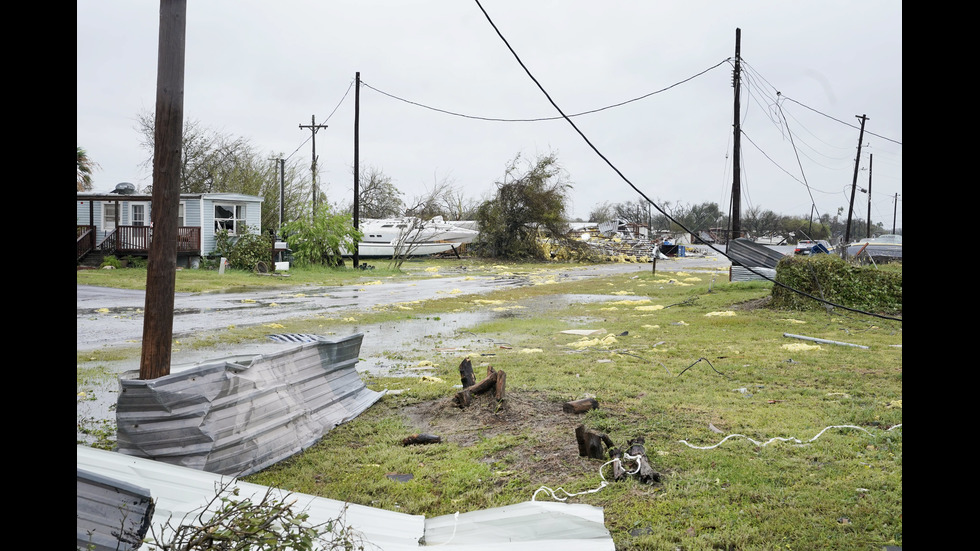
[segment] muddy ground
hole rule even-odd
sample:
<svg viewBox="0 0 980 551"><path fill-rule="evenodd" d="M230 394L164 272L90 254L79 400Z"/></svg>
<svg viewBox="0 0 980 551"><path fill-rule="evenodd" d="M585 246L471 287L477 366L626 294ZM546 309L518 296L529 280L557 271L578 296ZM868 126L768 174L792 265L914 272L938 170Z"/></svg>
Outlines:
<svg viewBox="0 0 980 551"><path fill-rule="evenodd" d="M393 289L372 288L370 292L335 289L312 293L303 288L304 297L296 297L287 289L241 296L232 293L215 296L189 295L175 298L175 338L198 331L237 324L267 323L290 316L308 316L313 311L340 311L367 308L375 304L437 297L440 291L465 284L469 293L486 293L503 286L532 284L519 278L490 278L479 280L468 278L442 278L427 285L399 286ZM475 337L467 329L498 316L514 316L514 312L491 312L442 314L436 318L405 320L375 325L353 325L347 334L365 333L357 367L358 372L396 376L418 376L425 371L390 360L385 351L426 348L445 355L447 362L458 362L459 350L468 350L474 354L491 353L500 343ZM546 435L548 424L574 422L574 415L561 414L561 404L548 403L535 393L509 392L505 410L493 412L486 407L470 407L463 417L439 401L413 406L405 413L417 422L418 431L439 434L463 444L479 437L480 432L501 424L533 427L538 422ZM144 296L139 292L81 288L77 298L77 351L140 342L143 318L138 312ZM116 362L81 362L78 370L96 368L106 373L100 382L93 381L77 388L77 442L93 444L103 432L114 432L114 408L118 391L118 375L139 369L139 358ZM296 344L270 341L217 347L206 350L175 350L172 357L173 367L238 355L271 353ZM521 316L543 315L564 307L569 301L622 300L622 296L594 295L552 296L522 305ZM707 256L659 260L657 271L717 270L731 265L722 257ZM609 274L651 271L650 264L614 264L562 271L560 277L567 279L599 277ZM577 456L576 441L549 442L542 453L563 457ZM482 379L481 367L474 362L477 379ZM276 302L276 308L251 306ZM241 308L245 298L249 307Z"/></svg>

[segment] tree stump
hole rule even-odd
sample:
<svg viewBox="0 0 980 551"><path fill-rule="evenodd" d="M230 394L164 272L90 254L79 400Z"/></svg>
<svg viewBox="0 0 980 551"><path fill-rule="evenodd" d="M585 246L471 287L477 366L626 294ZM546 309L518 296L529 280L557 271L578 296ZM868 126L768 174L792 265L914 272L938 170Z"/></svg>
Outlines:
<svg viewBox="0 0 980 551"><path fill-rule="evenodd" d="M456 405L461 408L469 406L472 402L472 395L478 395L494 390L496 402L500 402L504 401L506 375L504 371L495 371L492 366L488 366L488 373L485 379L469 387L465 387L455 395L453 400Z"/></svg>
<svg viewBox="0 0 980 551"><path fill-rule="evenodd" d="M462 386L464 389L472 386L476 384L476 382L471 362L469 357L467 357L459 364L459 370Z"/></svg>
<svg viewBox="0 0 980 551"><path fill-rule="evenodd" d="M578 444L579 452L579 456L597 459L603 459L605 455L604 445L610 448L614 445L610 438L606 434L592 432L586 429L584 425L579 425L575 430L576 439Z"/></svg>
<svg viewBox="0 0 980 551"><path fill-rule="evenodd" d="M597 400L593 398L589 398L566 402L563 406L563 412L568 413L580 414L599 407Z"/></svg>

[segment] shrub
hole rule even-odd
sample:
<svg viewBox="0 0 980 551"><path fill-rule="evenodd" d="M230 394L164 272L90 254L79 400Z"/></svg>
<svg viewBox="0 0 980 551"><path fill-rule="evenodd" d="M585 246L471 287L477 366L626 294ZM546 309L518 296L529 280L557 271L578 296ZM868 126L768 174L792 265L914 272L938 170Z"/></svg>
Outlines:
<svg viewBox="0 0 980 551"><path fill-rule="evenodd" d="M318 210L312 223L307 220L296 220L285 225L283 229L294 259L298 265L307 266L319 265L338 266L342 264L342 249L352 250L363 237L363 233L353 227L352 218L349 214L333 213L329 207L325 205Z"/></svg>
<svg viewBox="0 0 980 551"><path fill-rule="evenodd" d="M249 233L249 227L242 225L243 233L234 239L225 231L219 232L216 237L215 255L227 258L230 267L234 269L247 270L253 270L258 262L264 262L271 265L273 244L272 239L269 235Z"/></svg>
<svg viewBox="0 0 980 551"><path fill-rule="evenodd" d="M103 258L101 265L100 263L100 268L111 267L116 269L121 268L121 262L116 256L112 255L108 255Z"/></svg>
<svg viewBox="0 0 980 551"><path fill-rule="evenodd" d="M828 253L808 256L786 256L777 264L775 281L782 284L773 287L771 306L775 308L804 310L822 307L822 303L783 287L788 287L842 306L877 313L900 314L902 310L902 275L900 270L879 270L872 267L857 266L849 263L837 256Z"/></svg>

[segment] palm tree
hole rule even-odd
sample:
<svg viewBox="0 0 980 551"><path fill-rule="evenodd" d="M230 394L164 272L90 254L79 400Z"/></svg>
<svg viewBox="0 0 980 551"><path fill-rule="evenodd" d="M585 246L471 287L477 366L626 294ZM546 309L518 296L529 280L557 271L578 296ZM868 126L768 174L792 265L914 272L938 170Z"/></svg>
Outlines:
<svg viewBox="0 0 980 551"><path fill-rule="evenodd" d="M96 169L100 168L98 164L88 158L87 153L83 148L77 145L77 191L90 191L93 187L92 178L92 174Z"/></svg>

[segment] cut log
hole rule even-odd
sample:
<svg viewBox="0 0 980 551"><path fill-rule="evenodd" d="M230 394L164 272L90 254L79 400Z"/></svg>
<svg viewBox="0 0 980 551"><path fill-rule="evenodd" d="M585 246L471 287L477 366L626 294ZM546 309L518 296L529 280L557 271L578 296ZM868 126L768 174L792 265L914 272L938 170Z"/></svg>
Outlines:
<svg viewBox="0 0 980 551"><path fill-rule="evenodd" d="M441 438L440 436L424 433L415 434L405 438L402 441L403 446L437 443L441 443Z"/></svg>
<svg viewBox="0 0 980 551"><path fill-rule="evenodd" d="M593 398L589 398L566 402L563 406L563 412L568 413L581 414L594 409L598 409L599 406L597 401Z"/></svg>
<svg viewBox="0 0 980 551"><path fill-rule="evenodd" d="M605 455L604 446L611 448L613 447L613 443L609 437L605 434L592 432L586 429L584 425L579 425L575 430L576 439L578 444L579 452L579 456L597 459L604 459Z"/></svg>
<svg viewBox="0 0 980 551"><path fill-rule="evenodd" d="M473 386L476 382L471 362L469 357L467 357L459 364L459 370L462 386L464 389L468 387Z"/></svg>
<svg viewBox="0 0 980 551"><path fill-rule="evenodd" d="M637 463L637 468L633 474L640 482L650 484L661 482L661 476L659 472L654 471L648 460L644 444L645 440L642 436L629 441L629 447L625 453L634 458Z"/></svg>

